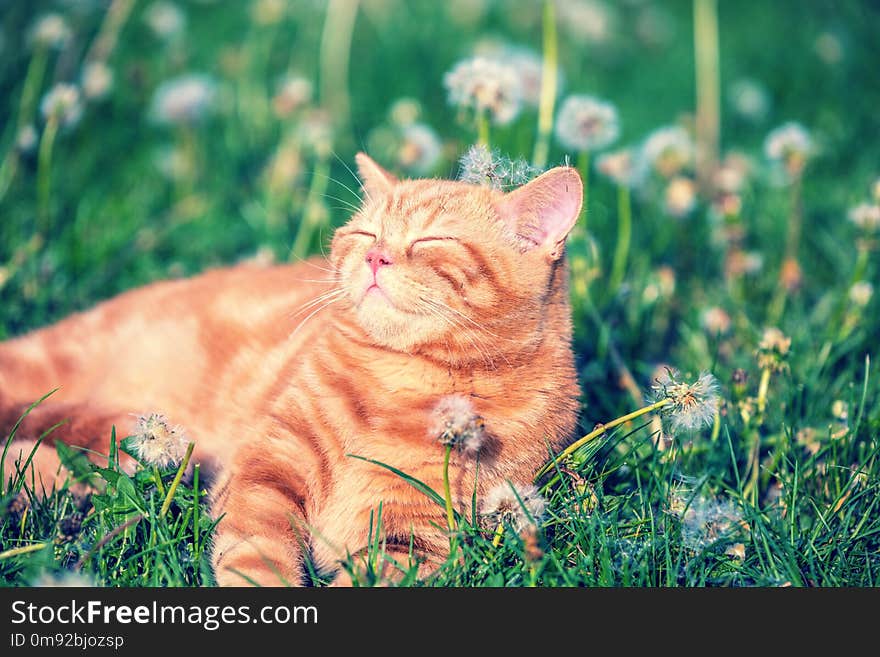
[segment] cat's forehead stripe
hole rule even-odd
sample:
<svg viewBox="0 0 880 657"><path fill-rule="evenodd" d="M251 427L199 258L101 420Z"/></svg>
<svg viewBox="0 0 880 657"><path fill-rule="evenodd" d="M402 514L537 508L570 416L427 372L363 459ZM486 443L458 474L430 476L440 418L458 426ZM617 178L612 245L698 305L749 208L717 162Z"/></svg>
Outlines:
<svg viewBox="0 0 880 657"><path fill-rule="evenodd" d="M453 197L448 190L438 189L433 190L421 189L415 195L412 190L397 190L387 197L382 207L377 211L379 224L386 231L403 228L418 230L423 230L435 224L438 219L444 216L450 201Z"/></svg>

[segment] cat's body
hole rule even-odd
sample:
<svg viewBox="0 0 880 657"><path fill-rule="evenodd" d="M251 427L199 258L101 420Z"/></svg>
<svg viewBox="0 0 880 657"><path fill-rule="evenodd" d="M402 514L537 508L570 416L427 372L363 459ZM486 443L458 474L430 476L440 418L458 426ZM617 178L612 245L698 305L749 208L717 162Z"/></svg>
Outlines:
<svg viewBox="0 0 880 657"><path fill-rule="evenodd" d="M105 453L111 424L124 436L133 424L132 413L160 412L184 427L197 446L195 458L218 472L212 493L215 514L225 514L217 530L214 551L215 574L220 584L300 584L303 541L320 569L332 573L340 559L366 548L371 515L382 503L382 529L391 551L404 555L411 549L435 562L448 546L443 509L394 473L352 455L387 463L441 491L443 449L430 434L432 408L447 394L467 397L484 424L487 438L479 454L479 477L474 455L454 452L450 472L455 507L468 510L473 497L504 481L527 482L549 453L570 438L576 421L578 391L570 346L570 315L562 244L580 209L580 180L571 169L556 169L512 194L445 181L397 181L362 155L359 162L368 198L362 211L336 233L329 259L275 267L242 266L212 271L188 280L156 283L125 294L47 328L0 345L0 430L6 430L25 406L58 385L62 387L21 426L19 437L32 438L63 416L73 419L52 436ZM57 463L49 449L40 449L35 463L40 476L48 479Z"/></svg>

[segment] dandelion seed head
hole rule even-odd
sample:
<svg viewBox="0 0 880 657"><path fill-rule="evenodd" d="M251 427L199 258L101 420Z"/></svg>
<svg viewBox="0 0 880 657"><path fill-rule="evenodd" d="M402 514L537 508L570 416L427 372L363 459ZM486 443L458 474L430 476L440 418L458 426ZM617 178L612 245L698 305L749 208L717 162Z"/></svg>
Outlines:
<svg viewBox="0 0 880 657"><path fill-rule="evenodd" d="M716 378L710 373L702 371L694 383L683 382L680 372L671 368L666 368L665 372L657 379L653 387L656 400L669 399L670 403L660 411L668 421L670 429L673 433L695 431L712 424L719 407L719 385Z"/></svg>
<svg viewBox="0 0 880 657"><path fill-rule="evenodd" d="M314 154L320 158L328 157L332 152L334 134L332 120L328 112L320 109L313 109L304 115L298 127L297 133L305 150Z"/></svg>
<svg viewBox="0 0 880 657"><path fill-rule="evenodd" d="M787 173L793 177L800 175L808 160L813 154L815 150L815 144L808 131L800 124L796 122L788 122L773 130L765 137L764 148L765 155L772 163L782 165Z"/></svg>
<svg viewBox="0 0 880 657"><path fill-rule="evenodd" d="M693 179L681 176L676 176L671 179L667 185L664 196L664 206L667 213L676 218L682 218L688 215L695 208L697 200L697 185Z"/></svg>
<svg viewBox="0 0 880 657"><path fill-rule="evenodd" d="M612 104L594 97L585 95L576 95L567 97L563 102L556 118L556 138L563 147L576 151L596 151L610 146L620 135L620 120L617 114L617 110Z"/></svg>
<svg viewBox="0 0 880 657"><path fill-rule="evenodd" d="M642 161L631 147L601 154L596 160L596 167L597 171L617 185L623 187L632 188L637 187L641 183L643 171L641 167Z"/></svg>
<svg viewBox="0 0 880 657"><path fill-rule="evenodd" d="M422 108L417 99L405 97L399 99L394 102L389 110L389 118L392 124L404 127L416 123L422 114Z"/></svg>
<svg viewBox="0 0 880 657"><path fill-rule="evenodd" d="M849 210L848 215L848 219L856 226L865 232L872 233L880 231L880 203L860 203Z"/></svg>
<svg viewBox="0 0 880 657"><path fill-rule="evenodd" d="M727 278L738 278L745 275L752 275L760 272L763 267L764 259L760 253L753 251L745 251L739 248L733 248L728 253L725 259L725 274Z"/></svg>
<svg viewBox="0 0 880 657"><path fill-rule="evenodd" d="M728 89L728 98L735 112L742 117L753 122L762 121L767 115L770 108L770 98L764 86L759 82L750 78L739 78L731 83Z"/></svg>
<svg viewBox="0 0 880 657"><path fill-rule="evenodd" d="M831 32L824 32L818 35L814 43L814 50L819 58L827 65L835 65L842 61L844 54L843 46L839 38Z"/></svg>
<svg viewBox="0 0 880 657"><path fill-rule="evenodd" d="M504 156L497 150L490 150L485 145L479 144L470 147L460 158L459 180L470 184L486 186L494 189L503 190L513 188L524 184L541 172L523 159L512 160Z"/></svg>
<svg viewBox="0 0 880 657"><path fill-rule="evenodd" d="M291 74L284 77L279 83L275 94L272 100L273 110L278 118L287 118L297 110L311 101L313 93L313 86L311 81L303 76L295 74Z"/></svg>
<svg viewBox="0 0 880 657"><path fill-rule="evenodd" d="M26 124L19 129L16 139L16 148L23 153L29 153L33 151L38 141L38 134L33 124Z"/></svg>
<svg viewBox="0 0 880 657"><path fill-rule="evenodd" d="M548 503L533 484L513 484L513 489L510 483L504 482L492 488L480 502L480 512L484 525L489 528L494 528L499 524L509 527L515 532L519 534L528 527L541 524Z"/></svg>
<svg viewBox="0 0 880 657"><path fill-rule="evenodd" d="M54 49L61 49L70 41L72 34L70 28L65 20L60 14L54 13L49 13L42 16L36 20L31 29L30 36L32 42L37 46Z"/></svg>
<svg viewBox="0 0 880 657"><path fill-rule="evenodd" d="M724 335L730 330L732 322L729 314L722 308L716 306L706 309L701 316L701 324L706 332L712 335Z"/></svg>
<svg viewBox="0 0 880 657"><path fill-rule="evenodd" d="M147 7L144 13L144 19L149 27L156 36L162 39L167 40L181 33L186 28L186 15L176 4L162 0L158 0Z"/></svg>
<svg viewBox="0 0 880 657"><path fill-rule="evenodd" d="M576 151L592 151L604 149L613 143L618 137L620 133L619 117L616 109L612 104L589 95L571 95L564 100L558 113L555 130L557 139L563 147Z"/></svg>
<svg viewBox="0 0 880 657"><path fill-rule="evenodd" d="M114 77L113 72L105 62L97 60L87 63L83 68L81 76L81 81L83 92L86 98L90 100L97 100L106 96L110 91L112 87Z"/></svg>
<svg viewBox="0 0 880 657"><path fill-rule="evenodd" d="M872 298L874 292L874 288L872 284L866 281L858 281L851 286L848 292L848 297L853 304L861 308L866 307Z"/></svg>
<svg viewBox="0 0 880 657"><path fill-rule="evenodd" d="M184 124L195 123L202 119L212 108L216 97L216 85L210 77L200 74L186 74L166 81L159 85L153 96L151 108L151 114L156 122L166 124Z"/></svg>
<svg viewBox="0 0 880 657"><path fill-rule="evenodd" d="M193 172L194 164L186 152L181 148L168 145L157 148L153 154L153 163L161 174L170 180L183 180L190 176Z"/></svg>
<svg viewBox="0 0 880 657"><path fill-rule="evenodd" d="M752 168L752 164L744 155L735 152L727 154L713 175L713 185L718 191L728 194L737 194L742 191Z"/></svg>
<svg viewBox="0 0 880 657"><path fill-rule="evenodd" d="M772 327L764 329L756 354L758 364L761 369L768 369L772 371L777 372L785 370L788 366L786 361L789 355L791 344L791 338L786 336L778 328Z"/></svg>
<svg viewBox="0 0 880 657"><path fill-rule="evenodd" d="M461 108L471 109L478 113L486 112L493 122L498 125L506 125L516 118L522 105L522 92L518 73L512 66L484 57L475 57L458 62L444 77L444 84L448 92L450 103Z"/></svg>
<svg viewBox="0 0 880 657"><path fill-rule="evenodd" d="M80 120L83 110L80 91L76 85L65 83L57 83L44 95L40 105L41 113L46 120L53 118L65 127L72 127Z"/></svg>
<svg viewBox="0 0 880 657"><path fill-rule="evenodd" d="M728 543L735 537L743 522L742 514L734 503L728 499L717 499L700 495L692 500L681 516L681 526L682 544L696 552L720 543Z"/></svg>
<svg viewBox="0 0 880 657"><path fill-rule="evenodd" d="M420 123L412 123L401 128L401 142L397 154L397 160L401 167L417 175L423 175L433 170L439 160L442 150L441 142L435 131L427 125Z"/></svg>
<svg viewBox="0 0 880 657"><path fill-rule="evenodd" d="M607 42L612 36L616 16L606 4L593 0L568 0L558 4L558 10L560 26L568 32L575 40L584 40L598 44Z"/></svg>
<svg viewBox="0 0 880 657"><path fill-rule="evenodd" d="M799 288L803 279L802 269L797 259L788 256L784 261L780 270L779 279L781 285L786 291L791 292Z"/></svg>
<svg viewBox="0 0 880 657"><path fill-rule="evenodd" d="M483 421L475 411L472 402L466 397L462 395L448 395L441 398L430 413L428 427L428 438L443 445L456 446L461 450L473 454L479 452L485 439L485 429Z"/></svg>
<svg viewBox="0 0 880 657"><path fill-rule="evenodd" d="M540 104L543 70L543 63L541 57L532 50L525 48L513 48L506 53L506 61L519 73L521 94L523 102L529 107L536 107ZM557 71L557 89L561 87L561 71Z"/></svg>
<svg viewBox="0 0 880 657"><path fill-rule="evenodd" d="M642 156L648 166L665 178L671 178L692 165L695 150L693 141L687 131L679 126L664 126L650 133L644 142L641 151Z"/></svg>
<svg viewBox="0 0 880 657"><path fill-rule="evenodd" d="M770 351L775 352L782 356L787 355L790 349L791 343L791 338L784 335L782 331L774 327L764 329L759 345L759 349L766 351Z"/></svg>
<svg viewBox="0 0 880 657"><path fill-rule="evenodd" d="M178 425L171 425L165 415L158 413L150 413L137 416L136 424L134 430L132 444L139 459L147 465L163 468L179 464L184 458L189 442L182 427Z"/></svg>

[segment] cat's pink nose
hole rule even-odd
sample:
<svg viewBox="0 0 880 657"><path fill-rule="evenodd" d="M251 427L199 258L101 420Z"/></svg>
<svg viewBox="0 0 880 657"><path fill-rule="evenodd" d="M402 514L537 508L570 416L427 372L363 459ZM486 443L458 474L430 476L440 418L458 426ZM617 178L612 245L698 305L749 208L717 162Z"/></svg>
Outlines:
<svg viewBox="0 0 880 657"><path fill-rule="evenodd" d="M391 265L393 262L390 256L387 252L377 247L372 247L367 253L365 258L366 262L370 267L375 277L375 275L379 268L383 266Z"/></svg>

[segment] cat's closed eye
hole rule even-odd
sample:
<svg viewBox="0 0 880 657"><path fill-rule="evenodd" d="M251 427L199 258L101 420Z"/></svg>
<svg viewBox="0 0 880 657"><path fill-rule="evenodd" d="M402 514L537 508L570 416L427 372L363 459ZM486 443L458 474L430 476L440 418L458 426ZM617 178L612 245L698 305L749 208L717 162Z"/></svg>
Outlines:
<svg viewBox="0 0 880 657"><path fill-rule="evenodd" d="M376 234L364 230L354 229L356 230L351 230L341 233L341 237L357 236L366 237L376 241Z"/></svg>
<svg viewBox="0 0 880 657"><path fill-rule="evenodd" d="M451 236L428 236L419 238L412 241L407 250L411 255L416 247L428 246L432 246L446 243L451 244L457 243L459 242L458 238Z"/></svg>

